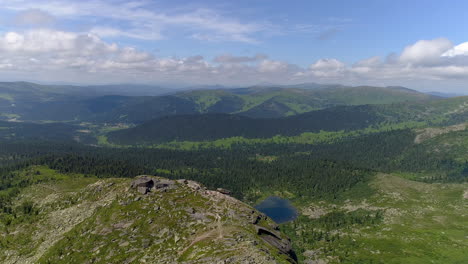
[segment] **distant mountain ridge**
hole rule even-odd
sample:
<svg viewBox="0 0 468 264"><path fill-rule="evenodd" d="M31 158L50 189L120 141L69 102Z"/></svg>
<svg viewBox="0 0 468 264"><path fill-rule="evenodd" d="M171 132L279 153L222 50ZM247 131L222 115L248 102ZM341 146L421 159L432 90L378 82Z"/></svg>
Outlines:
<svg viewBox="0 0 468 264"><path fill-rule="evenodd" d="M0 83L0 118L5 119L13 117L23 120L81 121L123 123L141 123L155 118L172 115L214 113L240 114L246 116L256 118L273 118L296 115L307 112L336 106L345 105L384 104L412 101L436 100L440 98L401 87L381 87L361 86L353 87L337 85L303 84L287 86L255 86L243 88L221 89L216 86L211 89L167 92L170 90L156 87L164 95L154 96L128 96L151 88L150 86L126 85L77 87L78 86L51 86L17 82L19 83Z"/></svg>
<svg viewBox="0 0 468 264"><path fill-rule="evenodd" d="M427 94L440 97L447 98L455 97L464 96L464 94L452 93L448 93L432 91L431 92L427 92Z"/></svg>

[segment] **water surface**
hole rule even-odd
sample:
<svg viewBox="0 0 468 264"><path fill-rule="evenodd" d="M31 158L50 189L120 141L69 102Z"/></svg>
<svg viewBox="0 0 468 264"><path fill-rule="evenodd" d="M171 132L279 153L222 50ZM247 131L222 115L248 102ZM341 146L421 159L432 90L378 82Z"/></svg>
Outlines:
<svg viewBox="0 0 468 264"><path fill-rule="evenodd" d="M277 223L284 223L293 220L297 218L297 211L288 200L275 196L271 196L255 206L256 209L270 217L274 221Z"/></svg>

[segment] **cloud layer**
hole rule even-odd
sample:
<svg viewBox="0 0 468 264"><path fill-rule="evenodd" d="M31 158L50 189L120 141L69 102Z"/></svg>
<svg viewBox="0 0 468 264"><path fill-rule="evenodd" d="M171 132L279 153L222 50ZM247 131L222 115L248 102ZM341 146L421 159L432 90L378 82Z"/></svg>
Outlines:
<svg viewBox="0 0 468 264"><path fill-rule="evenodd" d="M142 41L151 41L156 48L159 41L171 37L172 28L182 32L189 38L205 41L239 42L257 45L261 34L271 34L278 28L267 22L243 22L211 9L195 8L163 9L156 6L148 7L153 2L144 0L132 1L114 1L92 0L86 1L0 0L0 9L7 10L12 14L10 23L12 30L0 31L0 80L32 80L52 82L87 83L111 83L122 82L244 85L266 82L272 83L327 82L352 84L399 85L451 84L456 83L460 88L468 79L468 42L455 44L446 38L421 40L402 48L400 52L382 56L374 56L351 63L346 63L336 58L324 58L310 62L310 66L304 67L263 54L253 54L249 56L225 53L209 58L198 55L179 57L158 56L144 49L117 41L125 38ZM303 34L317 34L317 39L328 39L341 30L343 26L323 28L312 25L295 25L294 30ZM71 26L60 28L58 24L72 24L77 21L93 21L88 24L78 23L79 27Z"/></svg>
<svg viewBox="0 0 468 264"><path fill-rule="evenodd" d="M366 83L390 83L400 80L442 80L457 79L468 80L468 42L456 45L446 39L421 40L402 49L401 53L383 58L377 56L362 60L350 65L333 58L325 58L312 63L307 69L282 61L274 60L263 54L248 56L237 56L230 54L223 54L211 60L198 55L184 58L167 57L162 58L141 50L106 42L96 34L67 32L47 29L33 29L22 32L8 32L0 35L0 73L4 79L6 75L29 76L43 76L50 81L60 81L79 82L85 80L91 81L120 82L139 80L143 82L205 83L219 83L231 85L251 84L263 82L273 82L288 83L314 81L319 82ZM72 79L63 80L62 75Z"/></svg>
<svg viewBox="0 0 468 264"><path fill-rule="evenodd" d="M468 80L468 42L454 46L448 39L421 40L404 48L401 53L383 58L377 56L362 60L350 65L333 58L321 59L313 63L307 68L272 59L262 53L250 57L224 54L210 60L200 56L180 58L171 57L161 58L150 53L133 48L106 42L96 35L91 33L84 34L46 29L33 29L22 32L8 32L0 35L0 67L3 78L9 74L28 76L37 76L41 74L50 81L64 81L60 73L65 72L69 82L78 82L82 80L96 81L112 77L106 82L119 81L140 80L141 82L220 83L232 85L251 84L262 82L274 82L287 83L313 81L322 82L369 83L390 83L399 80L436 80L459 79Z"/></svg>
<svg viewBox="0 0 468 264"><path fill-rule="evenodd" d="M155 5L150 1L141 0L135 1L115 1L93 0L81 1L63 0L59 1L49 0L0 0L0 7L4 9L19 12L16 20L20 23L40 25L46 23L50 23L55 18L65 20L85 20L105 23L101 26L89 25L87 30L101 37L125 37L157 40L169 37L174 29L183 28L193 38L215 41L232 41L253 43L258 41L252 35L267 31L267 24L247 23L234 19L214 10L203 8L170 10Z"/></svg>

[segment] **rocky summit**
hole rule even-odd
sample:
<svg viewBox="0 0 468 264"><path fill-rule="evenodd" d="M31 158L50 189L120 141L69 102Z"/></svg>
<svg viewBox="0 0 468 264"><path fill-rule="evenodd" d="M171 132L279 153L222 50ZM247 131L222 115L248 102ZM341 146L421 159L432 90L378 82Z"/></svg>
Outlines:
<svg viewBox="0 0 468 264"><path fill-rule="evenodd" d="M17 204L32 200L38 216L36 223L26 227L12 224L2 236L10 241L27 241L27 243L6 247L8 250L0 253L1 263L296 263L296 258L289 239L281 233L277 225L271 220L251 207L226 194L227 190L209 190L197 182L186 180L175 181L153 176L139 176L134 179L86 179L47 184L39 184L28 187L19 195Z"/></svg>

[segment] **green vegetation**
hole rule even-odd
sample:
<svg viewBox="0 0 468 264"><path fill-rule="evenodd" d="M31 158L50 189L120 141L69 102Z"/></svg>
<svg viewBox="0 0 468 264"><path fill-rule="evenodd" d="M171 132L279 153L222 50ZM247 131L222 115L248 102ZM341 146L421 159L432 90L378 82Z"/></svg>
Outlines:
<svg viewBox="0 0 468 264"><path fill-rule="evenodd" d="M283 229L296 242L296 250L301 253L302 259L329 259L331 263L462 263L466 258L466 249L468 245L466 238L466 227L468 223L468 215L461 213L467 210L466 184L429 184L411 181L391 175L380 175L370 183L377 193L365 199L352 199L342 203L316 202L300 207L305 215L295 221L284 225Z"/></svg>
<svg viewBox="0 0 468 264"><path fill-rule="evenodd" d="M5 252L29 258L30 262L51 263L83 262L85 258L97 262L128 262L163 249L161 242L178 261L196 262L200 256L217 255L222 249L210 239L219 236L221 230L237 241L239 233L250 239L255 232L234 220L221 227L216 220L228 221L231 208L222 208L215 214L190 226L183 226L173 219L186 219L189 212L206 210L211 199L170 189L162 195L140 198L127 190L129 178L142 174L199 181L210 189L225 188L234 196L252 205L271 194L290 199L299 210L300 216L294 221L281 226L290 237L300 260L330 263L462 263L466 258L468 179L467 131L468 97L439 100L401 87L378 88L372 87L300 87L257 87L227 90L190 91L172 95L152 97L109 96L77 99L72 102L60 95L42 97L29 108L18 107L22 118L30 120L49 120L53 122L31 123L0 122L0 233L0 261L7 259ZM243 248L258 248L261 242L245 244ZM203 238L193 246L189 241L198 236ZM241 251L223 254L232 258ZM140 233L154 235L149 240ZM62 124L56 120L75 120ZM181 208L188 202L193 208ZM269 224L263 218L258 225ZM44 248L44 242L54 247ZM33 85L24 91L38 88Z"/></svg>

